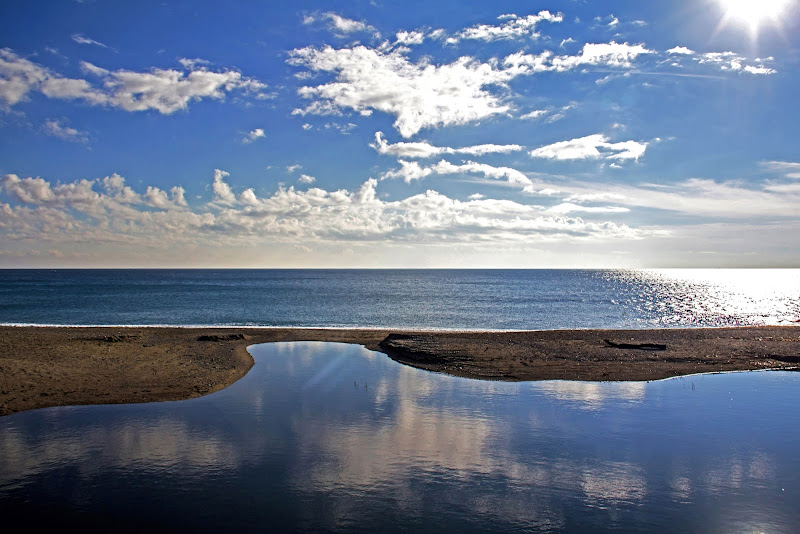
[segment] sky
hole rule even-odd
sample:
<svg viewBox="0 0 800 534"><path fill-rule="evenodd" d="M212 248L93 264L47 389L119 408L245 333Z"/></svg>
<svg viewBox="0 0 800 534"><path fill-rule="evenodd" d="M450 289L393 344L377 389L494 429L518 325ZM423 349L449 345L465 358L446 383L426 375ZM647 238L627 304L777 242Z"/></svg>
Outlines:
<svg viewBox="0 0 800 534"><path fill-rule="evenodd" d="M351 0L345 2L51 1L3 0L0 13L0 267L576 268L657 267L800 267L800 7L797 0L734 0L490 2Z"/></svg>

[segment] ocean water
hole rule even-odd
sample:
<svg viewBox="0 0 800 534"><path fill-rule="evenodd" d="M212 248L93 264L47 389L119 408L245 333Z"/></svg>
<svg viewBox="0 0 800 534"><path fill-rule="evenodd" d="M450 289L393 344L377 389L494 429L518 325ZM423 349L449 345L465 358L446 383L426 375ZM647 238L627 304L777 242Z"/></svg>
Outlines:
<svg viewBox="0 0 800 534"><path fill-rule="evenodd" d="M789 324L800 319L800 269L562 270L265 270L0 270L0 324L77 325L181 325L347 327L508 330L523 329L684 327Z"/></svg>
<svg viewBox="0 0 800 534"><path fill-rule="evenodd" d="M257 532L488 532L797 532L800 521L799 425L792 424L800 397L800 372L761 372L694 376L655 382L598 383L557 381L511 383L471 380L414 369L356 345L303 342L251 346L256 364L244 378L213 395L185 401L128 405L58 407L0 417L0 511L6 531Z"/></svg>

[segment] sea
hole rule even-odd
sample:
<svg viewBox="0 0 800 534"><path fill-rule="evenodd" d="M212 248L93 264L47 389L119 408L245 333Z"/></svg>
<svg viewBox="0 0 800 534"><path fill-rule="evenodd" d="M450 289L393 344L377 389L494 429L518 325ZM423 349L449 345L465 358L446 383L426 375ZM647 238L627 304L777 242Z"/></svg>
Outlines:
<svg viewBox="0 0 800 534"><path fill-rule="evenodd" d="M0 325L133 325L166 326L383 328L454 330L539 330L589 328L631 329L795 324L800 318L800 269L776 269L542 270L443 270L227 269L214 270L194 269L73 269L15 270L0 270Z"/></svg>

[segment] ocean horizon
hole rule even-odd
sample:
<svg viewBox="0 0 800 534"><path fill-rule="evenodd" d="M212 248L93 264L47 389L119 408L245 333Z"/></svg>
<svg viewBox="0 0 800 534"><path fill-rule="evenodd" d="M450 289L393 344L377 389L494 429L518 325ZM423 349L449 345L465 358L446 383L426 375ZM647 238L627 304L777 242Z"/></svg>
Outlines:
<svg viewBox="0 0 800 534"><path fill-rule="evenodd" d="M39 326L123 326L357 328L427 330L475 330L496 331L606 328L619 329L744 326L792 324L800 317L800 269L1 269L0 280L0 324Z"/></svg>

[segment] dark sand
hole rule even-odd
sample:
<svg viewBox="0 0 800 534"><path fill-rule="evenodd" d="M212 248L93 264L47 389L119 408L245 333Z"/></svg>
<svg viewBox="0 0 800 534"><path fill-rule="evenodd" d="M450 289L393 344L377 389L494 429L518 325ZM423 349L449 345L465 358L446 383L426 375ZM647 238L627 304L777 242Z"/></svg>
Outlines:
<svg viewBox="0 0 800 534"><path fill-rule="evenodd" d="M406 332L385 330L331 329L259 329L0 327L0 416L35 408L62 405L128 403L186 399L201 396L226 387L245 375L253 364L247 345L280 341L322 341L356 343L385 353L399 362L425 369L471 378L513 381L555 379L607 381L651 380L696 373L800 366L800 326L704 329L616 330L579 330L515 332ZM605 339L621 346L610 346Z"/></svg>

